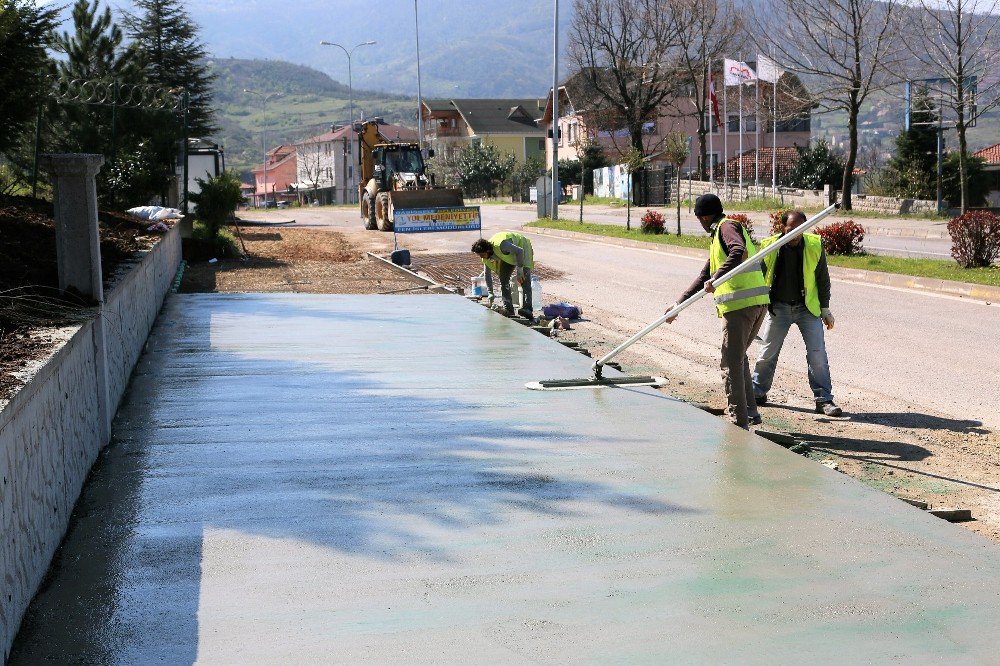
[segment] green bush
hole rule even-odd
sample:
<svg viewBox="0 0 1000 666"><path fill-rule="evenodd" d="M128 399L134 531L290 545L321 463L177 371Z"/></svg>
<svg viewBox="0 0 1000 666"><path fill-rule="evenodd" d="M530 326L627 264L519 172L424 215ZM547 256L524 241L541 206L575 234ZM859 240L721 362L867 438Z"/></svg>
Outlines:
<svg viewBox="0 0 1000 666"><path fill-rule="evenodd" d="M200 192L190 194L190 199L195 205L195 215L207 228L207 240L214 242L221 248L220 231L232 217L238 207L243 201L239 176L233 171L225 171L217 176L207 179L195 178L200 187Z"/></svg>

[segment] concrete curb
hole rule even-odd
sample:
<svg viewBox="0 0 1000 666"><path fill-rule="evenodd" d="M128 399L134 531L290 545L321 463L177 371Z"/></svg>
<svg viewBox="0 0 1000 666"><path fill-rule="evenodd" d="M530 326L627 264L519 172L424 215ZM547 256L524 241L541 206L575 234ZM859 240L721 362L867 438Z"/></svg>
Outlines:
<svg viewBox="0 0 1000 666"><path fill-rule="evenodd" d="M844 281L879 285L924 292L939 293L991 303L1000 302L1000 287L989 286L914 276L857 269L852 269L830 266L830 277ZM612 237L608 237L569 231L536 227L521 228L523 232L577 240L583 240L617 246L643 249L686 257L705 260L708 256L707 251L698 249Z"/></svg>

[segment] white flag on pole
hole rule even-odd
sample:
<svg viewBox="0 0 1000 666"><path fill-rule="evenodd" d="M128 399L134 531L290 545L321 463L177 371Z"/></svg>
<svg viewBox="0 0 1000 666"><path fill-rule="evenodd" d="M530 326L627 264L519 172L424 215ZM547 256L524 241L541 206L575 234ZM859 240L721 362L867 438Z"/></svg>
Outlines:
<svg viewBox="0 0 1000 666"><path fill-rule="evenodd" d="M757 58L757 73L760 80L773 83L776 83L785 71L774 61L764 55L758 54Z"/></svg>
<svg viewBox="0 0 1000 666"><path fill-rule="evenodd" d="M731 86L739 85L740 83L747 84L753 83L757 77L756 73L750 68L746 62L728 59L724 59L724 85Z"/></svg>

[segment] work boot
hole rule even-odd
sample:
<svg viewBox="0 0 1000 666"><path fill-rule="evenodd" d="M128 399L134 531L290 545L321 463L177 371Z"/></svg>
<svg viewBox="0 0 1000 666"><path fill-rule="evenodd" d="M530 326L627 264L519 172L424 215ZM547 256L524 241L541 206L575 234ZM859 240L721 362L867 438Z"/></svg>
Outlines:
<svg viewBox="0 0 1000 666"><path fill-rule="evenodd" d="M767 394L765 393L763 394L755 394L754 398L756 405L761 406L767 404Z"/></svg>
<svg viewBox="0 0 1000 666"><path fill-rule="evenodd" d="M532 311L525 308L521 308L517 310L517 314L522 317L530 321L534 321L534 319Z"/></svg>
<svg viewBox="0 0 1000 666"><path fill-rule="evenodd" d="M762 424L762 417L758 414L752 414L754 415L749 415L748 420L749 425L753 426Z"/></svg>
<svg viewBox="0 0 1000 666"><path fill-rule="evenodd" d="M843 410L831 401L816 403L816 407L815 409L816 413L821 413L833 417L837 417L842 416Z"/></svg>

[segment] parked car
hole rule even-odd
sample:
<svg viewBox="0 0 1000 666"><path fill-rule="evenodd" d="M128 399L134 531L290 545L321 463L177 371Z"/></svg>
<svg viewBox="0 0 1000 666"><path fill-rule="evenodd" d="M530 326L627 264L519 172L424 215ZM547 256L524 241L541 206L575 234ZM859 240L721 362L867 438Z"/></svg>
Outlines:
<svg viewBox="0 0 1000 666"><path fill-rule="evenodd" d="M277 203L276 202L271 200L268 200L264 202L263 207L266 208L273 208L277 207Z"/></svg>
<svg viewBox="0 0 1000 666"><path fill-rule="evenodd" d="M286 201L281 201L277 202L277 207L282 209L291 207L290 206L290 202Z"/></svg>

